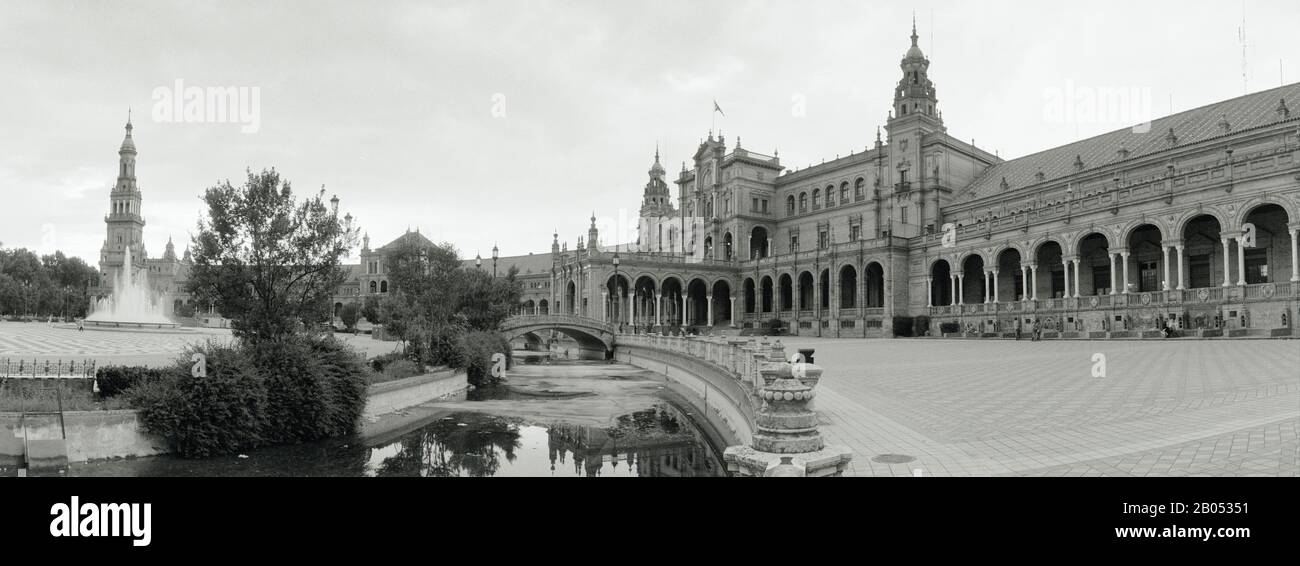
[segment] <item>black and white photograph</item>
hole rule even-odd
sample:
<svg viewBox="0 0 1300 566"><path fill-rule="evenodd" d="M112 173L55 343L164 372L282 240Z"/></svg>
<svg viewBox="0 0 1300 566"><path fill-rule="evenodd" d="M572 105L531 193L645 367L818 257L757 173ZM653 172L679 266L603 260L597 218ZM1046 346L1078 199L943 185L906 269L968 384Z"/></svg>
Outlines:
<svg viewBox="0 0 1300 566"><path fill-rule="evenodd" d="M1300 4L1284 0L1045 3L1013 2L446 0L374 2L0 0L0 474L5 492L31 481L64 494L47 519L51 538L97 536L95 503L65 497L91 478L214 478L465 477L470 478L783 477L899 478L902 485L833 480L835 493L916 489L926 481L981 492L978 478L1049 477L1063 490L1113 479L1300 477ZM1230 520L1264 501L1190 496L1114 501L1114 538L1250 538ZM1171 533L1119 532L1128 514L1180 523Z"/></svg>

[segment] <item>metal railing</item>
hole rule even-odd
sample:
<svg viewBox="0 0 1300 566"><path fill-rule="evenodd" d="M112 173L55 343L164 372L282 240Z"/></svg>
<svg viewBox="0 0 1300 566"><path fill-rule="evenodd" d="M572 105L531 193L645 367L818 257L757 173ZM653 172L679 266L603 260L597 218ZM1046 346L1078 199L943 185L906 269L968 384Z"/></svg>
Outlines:
<svg viewBox="0 0 1300 566"><path fill-rule="evenodd" d="M0 361L0 378L95 378L97 364L96 360L38 360L12 359L6 358Z"/></svg>

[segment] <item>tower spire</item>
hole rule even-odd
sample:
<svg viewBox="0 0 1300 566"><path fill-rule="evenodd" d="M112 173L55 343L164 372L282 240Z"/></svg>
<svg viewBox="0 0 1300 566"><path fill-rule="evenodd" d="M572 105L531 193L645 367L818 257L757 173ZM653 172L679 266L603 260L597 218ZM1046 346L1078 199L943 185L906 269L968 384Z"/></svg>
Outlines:
<svg viewBox="0 0 1300 566"><path fill-rule="evenodd" d="M912 31L911 38L913 47L918 47L918 36L916 26L916 17L915 10L913 14Z"/></svg>

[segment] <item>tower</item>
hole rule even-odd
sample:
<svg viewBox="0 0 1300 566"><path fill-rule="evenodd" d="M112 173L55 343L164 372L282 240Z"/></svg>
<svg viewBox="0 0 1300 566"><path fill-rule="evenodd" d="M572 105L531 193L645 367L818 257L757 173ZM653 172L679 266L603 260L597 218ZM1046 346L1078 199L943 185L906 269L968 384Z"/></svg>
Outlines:
<svg viewBox="0 0 1300 566"><path fill-rule="evenodd" d="M934 222L937 205L927 207L927 186L925 177L930 168L925 160L924 145L931 134L945 132L934 85L928 76L929 61L919 47L914 16L912 26L911 45L900 63L902 75L895 89L893 107L886 125L888 137L888 167L878 173L884 180L881 193L890 197L881 208L887 219L880 228L900 237L911 237L919 234L925 224Z"/></svg>
<svg viewBox="0 0 1300 566"><path fill-rule="evenodd" d="M145 268L146 256L142 236L145 223L141 213L142 195L137 183L135 167L137 152L132 136L133 126L129 116L125 128L125 137L119 149L119 164L117 181L110 192L110 202L109 213L105 216L106 238L101 249L100 263L101 286L109 287L123 268L138 270ZM130 252L130 266L126 265L128 248Z"/></svg>
<svg viewBox="0 0 1300 566"><path fill-rule="evenodd" d="M665 171L660 161L659 151L656 147L654 162L648 172L649 179L643 190L643 202L639 212L638 227L638 243L644 251L661 252L670 252L677 249L677 228L672 221L676 214L676 210L670 199L670 190L664 179Z"/></svg>

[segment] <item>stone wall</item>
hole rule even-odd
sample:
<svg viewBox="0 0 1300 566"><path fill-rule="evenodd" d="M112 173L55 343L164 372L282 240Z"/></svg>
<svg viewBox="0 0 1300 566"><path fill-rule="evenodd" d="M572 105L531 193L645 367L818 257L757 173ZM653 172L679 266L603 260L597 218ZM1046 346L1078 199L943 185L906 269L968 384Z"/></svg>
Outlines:
<svg viewBox="0 0 1300 566"><path fill-rule="evenodd" d="M688 357L681 354L640 346L626 346L621 344L616 346L615 357L618 361L665 375L668 379L685 387L724 423L731 435L743 444L748 445L754 432L754 402L748 389L723 369L705 361Z"/></svg>

